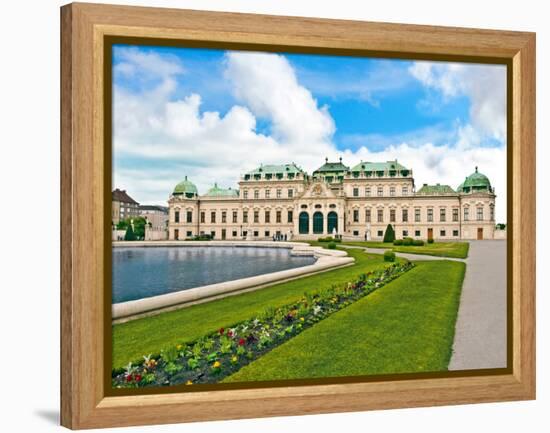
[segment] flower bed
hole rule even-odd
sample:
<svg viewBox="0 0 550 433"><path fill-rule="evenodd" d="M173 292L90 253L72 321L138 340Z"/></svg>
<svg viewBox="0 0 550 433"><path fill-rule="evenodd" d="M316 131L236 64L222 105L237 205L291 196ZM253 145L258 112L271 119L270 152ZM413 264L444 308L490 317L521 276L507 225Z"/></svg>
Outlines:
<svg viewBox="0 0 550 433"><path fill-rule="evenodd" d="M396 278L413 267L412 262L394 263L381 270L362 275L358 280L343 286L305 293L301 300L293 304L277 308L268 308L258 317L238 324L233 327L219 330L192 343L173 346L164 350L160 354L144 356L142 361L136 364L131 363L124 369L112 370L112 385L116 388L128 388L185 384L216 383L238 370L252 361L327 317L365 296Z"/></svg>

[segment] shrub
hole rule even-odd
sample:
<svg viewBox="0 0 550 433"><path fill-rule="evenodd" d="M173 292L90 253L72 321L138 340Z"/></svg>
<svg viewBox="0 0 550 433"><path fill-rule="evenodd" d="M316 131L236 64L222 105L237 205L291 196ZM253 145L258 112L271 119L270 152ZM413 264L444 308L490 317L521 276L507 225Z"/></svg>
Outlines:
<svg viewBox="0 0 550 433"><path fill-rule="evenodd" d="M327 246L328 249L336 249L336 243L334 242L329 242Z"/></svg>
<svg viewBox="0 0 550 433"><path fill-rule="evenodd" d="M432 244L434 243L434 239L433 238L429 238L427 241L428 244Z"/></svg>
<svg viewBox="0 0 550 433"><path fill-rule="evenodd" d="M403 245L405 246L409 246L413 245L413 239L409 237L407 237L403 239Z"/></svg>
<svg viewBox="0 0 550 433"><path fill-rule="evenodd" d="M394 262L396 257L394 252L393 251L387 250L386 252L385 250L383 257L384 257L384 261L389 262Z"/></svg>
<svg viewBox="0 0 550 433"><path fill-rule="evenodd" d="M403 240L401 239L397 239L393 241L393 245L399 246L403 244Z"/></svg>
<svg viewBox="0 0 550 433"><path fill-rule="evenodd" d="M383 242L386 243L392 243L395 239L395 233L393 228L391 224L388 224L388 225L384 234Z"/></svg>
<svg viewBox="0 0 550 433"><path fill-rule="evenodd" d="M334 241L333 237L329 236L327 237L322 237L318 238L318 241L321 242L330 242Z"/></svg>
<svg viewBox="0 0 550 433"><path fill-rule="evenodd" d="M136 240L136 236L132 228L132 225L130 224L127 229L125 235L124 240L127 241L134 241Z"/></svg>
<svg viewBox="0 0 550 433"><path fill-rule="evenodd" d="M413 243L414 246L422 246L424 245L424 241L422 240L416 239L418 240L414 240Z"/></svg>

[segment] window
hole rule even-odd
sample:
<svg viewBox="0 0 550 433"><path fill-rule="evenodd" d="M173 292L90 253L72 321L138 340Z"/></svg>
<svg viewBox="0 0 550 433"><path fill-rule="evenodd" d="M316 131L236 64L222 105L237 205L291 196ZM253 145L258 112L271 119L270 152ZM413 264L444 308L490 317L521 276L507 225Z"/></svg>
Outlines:
<svg viewBox="0 0 550 433"><path fill-rule="evenodd" d="M293 189L288 189L288 198L292 198L293 196Z"/></svg>
<svg viewBox="0 0 550 433"><path fill-rule="evenodd" d="M187 211L187 215L186 217L187 223L192 223L192 215L193 215L192 211Z"/></svg>
<svg viewBox="0 0 550 433"><path fill-rule="evenodd" d="M421 212L420 208L415 208L414 212L415 216L415 222L420 222L421 220Z"/></svg>
<svg viewBox="0 0 550 433"><path fill-rule="evenodd" d="M271 211L267 210L265 212L265 218L264 216L265 222L266 223L270 223L270 212Z"/></svg>
<svg viewBox="0 0 550 433"><path fill-rule="evenodd" d="M232 237L237 237L237 231L232 231Z"/></svg>
<svg viewBox="0 0 550 433"><path fill-rule="evenodd" d="M396 218L396 213L395 209L390 209L390 222L395 222Z"/></svg>
<svg viewBox="0 0 550 433"><path fill-rule="evenodd" d="M188 231L187 230L186 235L188 238L191 237L192 237L192 231Z"/></svg>
<svg viewBox="0 0 550 433"><path fill-rule="evenodd" d="M446 231L444 230L440 230L440 235L441 237L445 237L446 235Z"/></svg>
<svg viewBox="0 0 550 433"><path fill-rule="evenodd" d="M365 214L365 221L368 223L372 222L371 221L371 209L366 209Z"/></svg>
<svg viewBox="0 0 550 433"><path fill-rule="evenodd" d="M379 237L383 237L383 230L378 230L377 232L377 236Z"/></svg>
<svg viewBox="0 0 550 433"><path fill-rule="evenodd" d="M470 208L466 207L464 209L464 221L469 221L469 209Z"/></svg>
<svg viewBox="0 0 550 433"><path fill-rule="evenodd" d="M371 195L371 189L370 187L366 187L365 190L365 195L368 197L372 196Z"/></svg>
<svg viewBox="0 0 550 433"><path fill-rule="evenodd" d="M211 213L211 223L216 223L216 212L214 211L212 212Z"/></svg>
<svg viewBox="0 0 550 433"><path fill-rule="evenodd" d="M266 189L265 192L265 198L268 199L270 198L270 189Z"/></svg>
<svg viewBox="0 0 550 433"><path fill-rule="evenodd" d="M292 210L288 210L287 215L287 221L288 223L292 223L293 221L293 212Z"/></svg>
<svg viewBox="0 0 550 433"><path fill-rule="evenodd" d="M259 190L254 190L254 199L259 199Z"/></svg>
<svg viewBox="0 0 550 433"><path fill-rule="evenodd" d="M444 208L440 208L440 222L445 222L446 220L446 209Z"/></svg>
<svg viewBox="0 0 550 433"><path fill-rule="evenodd" d="M225 223L227 222L227 213L226 211L222 211L222 218L221 216L222 221L220 222Z"/></svg>
<svg viewBox="0 0 550 433"><path fill-rule="evenodd" d="M246 237L248 234L248 230L247 232L246 230L242 232L243 237Z"/></svg>
<svg viewBox="0 0 550 433"><path fill-rule="evenodd" d="M237 211L233 211L232 214L232 221L233 223L237 223L238 221L238 213Z"/></svg>
<svg viewBox="0 0 550 433"><path fill-rule="evenodd" d="M396 187L392 186L390 188L390 196L395 196L395 188Z"/></svg>
<svg viewBox="0 0 550 433"><path fill-rule="evenodd" d="M402 222L408 222L408 209L402 209Z"/></svg>
<svg viewBox="0 0 550 433"><path fill-rule="evenodd" d="M355 236L359 236L359 231L355 230L353 232L354 237Z"/></svg>
<svg viewBox="0 0 550 433"><path fill-rule="evenodd" d="M259 223L259 211L255 210L254 213L254 223Z"/></svg>
<svg viewBox="0 0 550 433"><path fill-rule="evenodd" d="M210 234L212 239L214 239L216 234L216 232L215 231L211 231L211 233Z"/></svg>
<svg viewBox="0 0 550 433"><path fill-rule="evenodd" d="M384 187L381 186L377 187L377 196L383 196L383 188Z"/></svg>
<svg viewBox="0 0 550 433"><path fill-rule="evenodd" d="M453 208L452 213L452 221L454 222L458 222L459 214L459 209L457 208Z"/></svg>
<svg viewBox="0 0 550 433"><path fill-rule="evenodd" d="M408 188L409 187L406 186L402 187L402 194L403 196L407 196L408 194Z"/></svg>
<svg viewBox="0 0 550 433"><path fill-rule="evenodd" d="M355 209L353 211L353 222L359 222L359 210Z"/></svg>
<svg viewBox="0 0 550 433"><path fill-rule="evenodd" d="M478 222L483 220L483 207L477 207L477 214L476 214Z"/></svg>
<svg viewBox="0 0 550 433"><path fill-rule="evenodd" d="M243 190L243 197L244 199L248 199L248 190L244 189L246 190Z"/></svg>
<svg viewBox="0 0 550 433"><path fill-rule="evenodd" d="M494 221L494 206L492 203L490 206L490 220L493 221Z"/></svg>
<svg viewBox="0 0 550 433"><path fill-rule="evenodd" d="M408 237L408 232L407 230L403 230L402 233L402 237L405 238L403 237Z"/></svg>
<svg viewBox="0 0 550 433"><path fill-rule="evenodd" d="M205 223L205 212L201 212L200 215L200 221L201 223Z"/></svg>
<svg viewBox="0 0 550 433"><path fill-rule="evenodd" d="M421 231L419 230L415 230L415 236L417 237L421 236Z"/></svg>
<svg viewBox="0 0 550 433"><path fill-rule="evenodd" d="M175 223L179 223L180 221L180 213L179 211L175 211L174 217L174 221Z"/></svg>
<svg viewBox="0 0 550 433"><path fill-rule="evenodd" d="M433 210L432 208L428 208L427 211L427 221L429 222L433 222Z"/></svg>
<svg viewBox="0 0 550 433"><path fill-rule="evenodd" d="M377 222L383 222L383 209L378 209L377 212Z"/></svg>
<svg viewBox="0 0 550 433"><path fill-rule="evenodd" d="M265 231L264 233L265 237L269 237L270 235L270 231Z"/></svg>
<svg viewBox="0 0 550 433"><path fill-rule="evenodd" d="M453 235L454 237L458 237L459 235L459 231L457 230L453 230Z"/></svg>
<svg viewBox="0 0 550 433"><path fill-rule="evenodd" d="M254 231L253 234L254 237L258 237L259 235L259 231Z"/></svg>
<svg viewBox="0 0 550 433"><path fill-rule="evenodd" d="M276 223L281 223L281 212L282 211L278 210L276 212Z"/></svg>
<svg viewBox="0 0 550 433"><path fill-rule="evenodd" d="M174 231L174 238L175 240L179 240L179 231L180 230L176 229Z"/></svg>
<svg viewBox="0 0 550 433"><path fill-rule="evenodd" d="M354 197L358 197L359 195L359 188L355 187L353 189L353 195Z"/></svg>
<svg viewBox="0 0 550 433"><path fill-rule="evenodd" d="M243 211L243 223L248 223L248 211Z"/></svg>
<svg viewBox="0 0 550 433"><path fill-rule="evenodd" d="M282 191L281 189L277 189L276 192L276 198L280 199L281 197Z"/></svg>

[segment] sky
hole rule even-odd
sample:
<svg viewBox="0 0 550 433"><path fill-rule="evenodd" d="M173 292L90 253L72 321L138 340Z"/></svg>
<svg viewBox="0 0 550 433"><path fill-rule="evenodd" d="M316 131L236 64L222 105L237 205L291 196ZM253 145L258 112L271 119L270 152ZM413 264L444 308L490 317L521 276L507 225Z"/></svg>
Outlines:
<svg viewBox="0 0 550 433"><path fill-rule="evenodd" d="M174 186L187 176L203 194L216 182L220 187L238 188L239 176L263 164L295 163L310 173L324 163L326 157L333 162L340 157L350 168L361 161L381 161L396 160L412 170L417 190L424 184L449 184L454 190L478 166L480 172L488 176L496 190L496 221L506 223L506 67L502 65L415 61L301 54L267 53L182 48L115 45L113 49L113 187L124 189L140 203L165 205Z"/></svg>

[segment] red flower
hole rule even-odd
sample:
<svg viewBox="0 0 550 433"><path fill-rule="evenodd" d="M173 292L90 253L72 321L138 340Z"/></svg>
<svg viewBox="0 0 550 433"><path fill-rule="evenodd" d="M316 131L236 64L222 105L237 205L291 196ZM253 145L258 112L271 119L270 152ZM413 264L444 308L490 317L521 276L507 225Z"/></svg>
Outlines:
<svg viewBox="0 0 550 433"><path fill-rule="evenodd" d="M140 374L136 374L134 377L135 381L137 382L141 381L142 377Z"/></svg>
<svg viewBox="0 0 550 433"><path fill-rule="evenodd" d="M229 337L232 337L233 335L233 333L230 329L227 333L228 338Z"/></svg>
<svg viewBox="0 0 550 433"><path fill-rule="evenodd" d="M238 346L243 346L245 344L245 340L242 338L241 338L238 343L240 345Z"/></svg>
<svg viewBox="0 0 550 433"><path fill-rule="evenodd" d="M132 380L132 375L127 375L126 377L126 381L129 382L133 381Z"/></svg>
<svg viewBox="0 0 550 433"><path fill-rule="evenodd" d="M225 334L224 333L224 328L223 327L219 329L220 336L221 335Z"/></svg>

